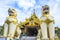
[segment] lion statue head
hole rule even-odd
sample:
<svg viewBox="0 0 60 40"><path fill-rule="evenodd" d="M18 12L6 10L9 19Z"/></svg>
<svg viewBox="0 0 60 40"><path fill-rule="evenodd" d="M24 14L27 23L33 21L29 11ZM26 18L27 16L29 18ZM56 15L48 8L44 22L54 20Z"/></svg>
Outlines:
<svg viewBox="0 0 60 40"><path fill-rule="evenodd" d="M9 16L16 16L17 14L15 9L11 8L9 8L8 11Z"/></svg>
<svg viewBox="0 0 60 40"><path fill-rule="evenodd" d="M42 11L43 15L45 15L49 14L49 6L47 5L43 6L42 7Z"/></svg>

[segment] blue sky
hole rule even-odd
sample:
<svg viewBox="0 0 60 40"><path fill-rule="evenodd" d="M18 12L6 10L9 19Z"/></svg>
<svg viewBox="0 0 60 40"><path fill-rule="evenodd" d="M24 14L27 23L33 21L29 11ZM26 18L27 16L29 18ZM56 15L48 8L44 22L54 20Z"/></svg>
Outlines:
<svg viewBox="0 0 60 40"><path fill-rule="evenodd" d="M55 26L56 26L60 27L59 25L60 23L60 0L0 0L0 25L3 25L5 20L6 20L7 15L8 17L8 11L7 13L8 9L9 8L13 8L17 11L17 15L18 23L21 21L22 21L26 20L24 19L30 17L33 12L33 8L34 10L35 8L36 14L38 17L39 19L41 15L41 7L44 5L49 5L50 7L50 13L53 17L54 15L55 22Z"/></svg>

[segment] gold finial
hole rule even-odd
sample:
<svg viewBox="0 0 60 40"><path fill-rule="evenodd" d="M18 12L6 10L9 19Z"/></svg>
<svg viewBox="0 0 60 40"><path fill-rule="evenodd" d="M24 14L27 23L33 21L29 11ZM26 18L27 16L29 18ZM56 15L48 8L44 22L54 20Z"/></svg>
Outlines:
<svg viewBox="0 0 60 40"><path fill-rule="evenodd" d="M33 9L33 13L35 14L35 9Z"/></svg>
<svg viewBox="0 0 60 40"><path fill-rule="evenodd" d="M35 9L33 9L33 13L30 15L37 15L35 13Z"/></svg>
<svg viewBox="0 0 60 40"><path fill-rule="evenodd" d="M33 13L30 18L34 18L32 19L37 18L35 11L35 9L33 9Z"/></svg>

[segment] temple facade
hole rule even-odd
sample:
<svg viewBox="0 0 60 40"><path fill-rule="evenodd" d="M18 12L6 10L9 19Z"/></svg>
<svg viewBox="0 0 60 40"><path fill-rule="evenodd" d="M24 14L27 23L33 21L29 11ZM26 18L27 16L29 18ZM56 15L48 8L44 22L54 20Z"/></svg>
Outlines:
<svg viewBox="0 0 60 40"><path fill-rule="evenodd" d="M38 32L38 31L40 28L40 21L36 15L34 11L30 18L25 19L25 21L20 23L20 25L23 27L20 27L24 30L23 33L24 31L27 35L28 36L37 36Z"/></svg>
<svg viewBox="0 0 60 40"><path fill-rule="evenodd" d="M8 9L8 13L9 15L6 20L4 24L4 37L7 37L7 40L11 40L9 39L14 40L14 39L16 36L18 40L20 37L20 36L24 36L22 35L27 36L35 36L36 38L36 40L59 40L57 36L55 36L55 30L54 23L55 25L54 17L50 15L50 13L49 9L50 9L48 5L44 5L46 6L42 6L41 12L42 10L42 14L40 18L40 19L36 16L35 9L34 11L30 17L25 19L25 21L21 22L20 23L18 26L18 21L16 17L17 15L16 11L14 9L10 8ZM20 25L20 29L19 27Z"/></svg>

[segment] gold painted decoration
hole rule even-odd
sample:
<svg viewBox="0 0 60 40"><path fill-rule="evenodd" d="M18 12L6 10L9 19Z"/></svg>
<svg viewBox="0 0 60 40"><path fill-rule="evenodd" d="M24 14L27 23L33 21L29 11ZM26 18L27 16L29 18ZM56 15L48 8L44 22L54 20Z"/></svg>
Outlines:
<svg viewBox="0 0 60 40"><path fill-rule="evenodd" d="M21 22L20 26L21 25L33 27L31 26L39 26L40 25L40 21L36 15L34 11L30 18L26 19L25 22Z"/></svg>

